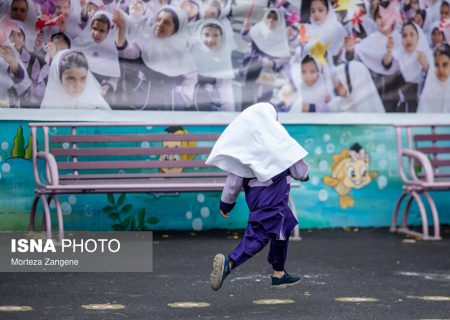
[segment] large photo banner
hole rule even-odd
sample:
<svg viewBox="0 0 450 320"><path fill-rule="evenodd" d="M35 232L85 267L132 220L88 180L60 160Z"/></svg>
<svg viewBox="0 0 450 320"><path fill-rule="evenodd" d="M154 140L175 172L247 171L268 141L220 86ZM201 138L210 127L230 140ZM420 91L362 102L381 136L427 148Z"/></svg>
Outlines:
<svg viewBox="0 0 450 320"><path fill-rule="evenodd" d="M218 111L239 112L256 102L269 101L281 112L335 112L372 113L398 112L419 113L450 113L450 0L293 0L90 0L4 0L0 5L0 108L196 111Z"/></svg>

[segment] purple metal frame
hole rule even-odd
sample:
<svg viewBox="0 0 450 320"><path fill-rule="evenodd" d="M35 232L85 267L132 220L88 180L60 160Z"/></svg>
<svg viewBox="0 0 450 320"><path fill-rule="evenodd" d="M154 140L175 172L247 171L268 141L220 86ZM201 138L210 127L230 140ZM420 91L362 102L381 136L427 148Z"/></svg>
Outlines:
<svg viewBox="0 0 450 320"><path fill-rule="evenodd" d="M439 143L450 144L450 134L444 133L438 133L437 129L441 127L450 128L450 122L449 124L429 125L422 124L404 125L396 125L397 145L397 156L399 173L403 183L403 191L396 203L392 217L391 226L390 230L405 233L426 240L441 240L440 234L439 215L434 201L428 192L432 191L450 191L450 175L446 172L442 172L442 167L450 167L450 161L438 158L439 155L446 154L450 154L450 147L439 145ZM410 212L411 206L414 201L417 203L422 222L422 233L408 229L408 217ZM426 206L424 200L428 205L431 212L431 216L433 224L433 235L429 235L429 226ZM407 198L403 214L401 226L397 228L397 220L402 203ZM413 134L413 129L419 127L430 132L423 135L423 132ZM417 145L420 142L426 142L431 145L424 147L414 145L414 141ZM407 165L404 164L404 158L407 158ZM406 136L406 145L404 142L404 133ZM418 174L416 170L422 171Z"/></svg>
<svg viewBox="0 0 450 320"><path fill-rule="evenodd" d="M222 191L225 182L226 172L214 171L212 167L205 165L203 160L184 160L170 162L157 160L137 160L132 158L119 161L87 161L78 157L125 156L143 156L143 149L134 147L119 147L115 146L98 148L93 146L86 148L87 144L91 143L161 141L207 141L214 142L220 134L108 134L78 134L77 127L148 127L152 124L122 123L86 123L56 122L54 123L30 123L33 145L33 173L37 186L30 214L29 232L33 233L35 229L35 216L39 201L42 201L44 212L42 219L42 227L46 232L46 237L51 238L51 220L50 203L54 201L58 220L59 240L64 239L64 229L61 205L58 198L59 194L115 193L176 192ZM180 174L168 173L137 173L117 174L109 172L101 172L102 169L116 169L175 168L201 168L198 173L189 172ZM198 146L200 147L148 148L148 155L175 154L209 154L211 147ZM61 128L70 128L71 135L49 135L52 127ZM45 163L45 173L46 181L41 180L38 166L38 159L43 159ZM44 141L42 151L38 151L38 129L42 130ZM301 239L298 225L294 230L292 239L297 240ZM294 215L298 217L294 202L290 197L289 203ZM50 147L55 144L68 143L70 148ZM291 187L298 187L299 183L293 183ZM83 143L84 147L79 147L78 143ZM89 170L95 170L92 174Z"/></svg>

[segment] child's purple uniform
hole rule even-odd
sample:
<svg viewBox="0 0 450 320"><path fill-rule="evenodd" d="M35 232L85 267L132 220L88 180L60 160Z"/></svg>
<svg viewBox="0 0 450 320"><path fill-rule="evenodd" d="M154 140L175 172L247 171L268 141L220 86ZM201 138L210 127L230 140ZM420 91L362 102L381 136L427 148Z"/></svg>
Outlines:
<svg viewBox="0 0 450 320"><path fill-rule="evenodd" d="M268 181L261 183L255 178L242 178L230 173L227 178L224 190L221 198L221 210L228 213L233 207L236 199L243 186L247 204L250 210L247 229L242 240L229 256L234 262L234 267L238 266L257 253L272 239L268 259L269 263L273 265L274 270L283 272L285 263L289 234L298 222L296 218L291 211L288 205L290 186L290 176L299 180L305 180L308 175L308 167L304 161L300 160L288 169L277 175Z"/></svg>

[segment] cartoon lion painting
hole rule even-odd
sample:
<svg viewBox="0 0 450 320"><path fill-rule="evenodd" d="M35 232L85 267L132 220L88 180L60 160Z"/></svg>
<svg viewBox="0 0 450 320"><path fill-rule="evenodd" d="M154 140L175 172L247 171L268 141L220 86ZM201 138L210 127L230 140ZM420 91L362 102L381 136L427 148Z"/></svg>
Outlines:
<svg viewBox="0 0 450 320"><path fill-rule="evenodd" d="M378 176L377 171L369 171L370 159L369 155L365 151L358 143L354 143L350 149L346 149L339 153L333 156L332 171L331 176L323 176L323 182L329 187L334 188L339 197L340 208L346 209L354 205L354 199L349 195L352 189L360 189L369 184L372 180Z"/></svg>

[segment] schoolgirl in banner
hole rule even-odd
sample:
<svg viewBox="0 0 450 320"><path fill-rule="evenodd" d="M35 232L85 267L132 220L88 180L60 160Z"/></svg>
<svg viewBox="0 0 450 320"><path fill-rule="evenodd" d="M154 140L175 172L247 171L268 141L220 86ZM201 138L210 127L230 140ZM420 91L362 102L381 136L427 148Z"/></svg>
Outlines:
<svg viewBox="0 0 450 320"><path fill-rule="evenodd" d="M399 112L417 112L418 96L420 94L426 74L432 61L432 53L423 31L416 25L410 22L403 25L402 30L402 45L395 50L393 55L399 66L401 74L403 77L405 82L401 90L405 99Z"/></svg>
<svg viewBox="0 0 450 320"><path fill-rule="evenodd" d="M329 43L330 45L328 51L332 58L338 55L344 43L344 40L347 33L343 25L339 22L333 9L328 0L312 0L310 8L310 19L311 23L306 25L309 40L305 47L305 52L308 52L315 44L319 40L325 44Z"/></svg>
<svg viewBox="0 0 450 320"><path fill-rule="evenodd" d="M111 103L112 95L116 90L118 81L121 74L117 49L115 45L115 40L117 36L117 28L113 28L112 19L112 13L101 10L95 13L90 21L90 25L86 27L80 35L72 42L72 48L76 49L84 53L88 61L90 67L90 71L96 78L102 87L102 94L109 103Z"/></svg>
<svg viewBox="0 0 450 320"><path fill-rule="evenodd" d="M128 42L126 38L126 27L125 17L119 11L115 11L113 20L119 29L117 43L119 51L119 56L129 59L142 59L144 65L134 79L126 79L126 82L132 84L126 94L126 98L123 102L124 106L130 106L134 109L173 110L193 110L193 93L197 79L196 66L188 46L189 37L186 29L187 17L178 7L166 6L159 11L155 22L138 41Z"/></svg>
<svg viewBox="0 0 450 320"><path fill-rule="evenodd" d="M35 28L35 24L39 13L39 7L34 4L31 0L6 0L4 10L9 10L1 13L0 16L4 14L6 17L19 22L25 37L25 46L26 50L30 53L34 51L37 32Z"/></svg>
<svg viewBox="0 0 450 320"><path fill-rule="evenodd" d="M360 61L351 61L337 66L334 70L334 76L333 74L335 89L337 96L328 104L331 112L373 113L384 113L385 111L381 100L368 70Z"/></svg>
<svg viewBox="0 0 450 320"><path fill-rule="evenodd" d="M21 106L22 100L31 83L29 78L17 52L8 40L0 44L0 108L20 108Z"/></svg>
<svg viewBox="0 0 450 320"><path fill-rule="evenodd" d="M41 109L101 109L106 110L111 109L100 93L101 87L89 70L88 62L83 53L71 49L59 51L53 59L50 70L49 78L43 101L42 100Z"/></svg>
<svg viewBox="0 0 450 320"><path fill-rule="evenodd" d="M273 85L276 80L278 72L289 62L290 54L290 49L287 35L286 26L282 12L278 9L272 8L266 11L261 21L260 21L250 28L249 21L244 22L244 29L242 33L243 39L251 44L251 51L246 54L243 61L241 69L241 74L243 79L242 106L243 109L256 102L264 101L268 101L272 98L273 92Z"/></svg>
<svg viewBox="0 0 450 320"><path fill-rule="evenodd" d="M450 113L450 44L442 44L435 49L434 54L434 63L430 64L430 69L427 76L422 94L420 98L419 106L417 112L420 113Z"/></svg>
<svg viewBox="0 0 450 320"><path fill-rule="evenodd" d="M328 104L331 100L333 96L331 78L328 69L320 64L315 58L307 54L301 61L301 75L300 88L302 99L302 106L298 105L292 112L330 112ZM302 111L298 109L300 106L303 110Z"/></svg>
<svg viewBox="0 0 450 320"><path fill-rule="evenodd" d="M196 108L201 111L235 111L234 94L232 88L232 81L234 74L231 58L231 51L224 33L223 27L219 21L215 20L205 20L200 26L194 43L192 47L192 54L197 65L198 79L194 96L194 100Z"/></svg>
<svg viewBox="0 0 450 320"><path fill-rule="evenodd" d="M395 31L393 25L387 25L380 14L380 7L375 8L374 16L377 27L377 31L374 32L357 44L352 48L346 48L349 52L345 56L361 61L369 70L379 93L379 95L383 102L386 112L396 112L400 101L400 97L398 92L404 82L399 71L399 67L397 62L393 57L393 51L397 49L401 44L401 38L399 33Z"/></svg>

